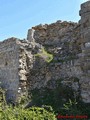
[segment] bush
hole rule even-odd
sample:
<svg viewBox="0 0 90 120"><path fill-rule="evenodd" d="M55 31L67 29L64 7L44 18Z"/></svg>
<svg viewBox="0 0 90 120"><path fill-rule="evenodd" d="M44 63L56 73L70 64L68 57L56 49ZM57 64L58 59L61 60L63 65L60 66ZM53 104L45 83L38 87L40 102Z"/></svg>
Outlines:
<svg viewBox="0 0 90 120"><path fill-rule="evenodd" d="M56 120L55 115L51 106L43 106L42 108L38 107L31 107L27 109L22 108L20 105L18 107L14 107L11 105L8 106L6 103L5 97L5 93L0 87L0 120Z"/></svg>
<svg viewBox="0 0 90 120"><path fill-rule="evenodd" d="M11 107L7 107L5 110L1 110L0 113L1 111L0 116L0 120L56 120L54 113L55 112L50 112L43 108L36 107L32 107L28 109L23 109L19 107L20 108L14 107L16 108Z"/></svg>
<svg viewBox="0 0 90 120"><path fill-rule="evenodd" d="M40 52L34 55L37 56L42 57L45 61L49 63L50 62L53 60L53 55L49 53L47 53L47 52L43 47Z"/></svg>

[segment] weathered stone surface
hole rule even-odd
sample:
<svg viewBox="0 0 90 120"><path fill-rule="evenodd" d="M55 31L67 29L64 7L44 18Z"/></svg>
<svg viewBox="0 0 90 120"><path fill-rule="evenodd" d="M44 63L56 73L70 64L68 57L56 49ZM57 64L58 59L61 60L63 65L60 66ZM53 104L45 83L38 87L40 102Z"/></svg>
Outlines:
<svg viewBox="0 0 90 120"><path fill-rule="evenodd" d="M17 92L19 83L18 68L19 64L18 59L19 61L19 55L18 51L19 47L17 44L17 41L19 41L15 38L12 38L8 39L0 43L0 76L1 86L5 88L6 89L6 93L7 99L12 99L12 100L16 99L17 95Z"/></svg>
<svg viewBox="0 0 90 120"><path fill-rule="evenodd" d="M57 86L57 81L59 81L63 86L67 86L72 88L75 92L76 95L80 95L83 101L87 103L90 103L90 54L90 1L86 2L81 5L80 16L81 14L81 19L78 23L62 21L58 21L49 25L47 24L43 25L41 24L32 28L28 30L27 40L19 40L15 38L12 38L2 42L0 42L0 80L2 84L1 85L8 90L7 92L8 100L9 98L15 101L17 97L20 94L24 95L27 90L32 90L36 88L41 89L45 87L47 87L51 89L55 89ZM53 60L49 63L45 61L45 57L47 56L34 56L38 53L41 53L42 49L43 48L49 53L53 55Z"/></svg>
<svg viewBox="0 0 90 120"><path fill-rule="evenodd" d="M82 45L83 47L82 52L83 56L81 58L81 64L83 71L83 72L82 76L80 80L81 86L81 94L83 101L88 103L89 102L90 104L90 83L89 85L90 79L89 72L88 72L90 69L90 44L89 46L90 38L90 1L86 1L88 2L82 4L81 7L81 24L82 22L81 27L81 35L83 40Z"/></svg>

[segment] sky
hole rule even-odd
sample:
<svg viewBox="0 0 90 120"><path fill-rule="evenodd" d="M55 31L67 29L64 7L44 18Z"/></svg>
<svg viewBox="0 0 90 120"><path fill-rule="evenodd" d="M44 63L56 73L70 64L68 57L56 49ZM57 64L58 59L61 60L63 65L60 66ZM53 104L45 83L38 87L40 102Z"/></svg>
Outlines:
<svg viewBox="0 0 90 120"><path fill-rule="evenodd" d="M0 0L0 41L1 41L8 38L13 37L14 37L22 39L27 37L27 32L30 28L39 24L45 24L45 23L49 24L58 21L56 20L68 21L79 22L77 21L81 18L79 16L80 4L88 0Z"/></svg>

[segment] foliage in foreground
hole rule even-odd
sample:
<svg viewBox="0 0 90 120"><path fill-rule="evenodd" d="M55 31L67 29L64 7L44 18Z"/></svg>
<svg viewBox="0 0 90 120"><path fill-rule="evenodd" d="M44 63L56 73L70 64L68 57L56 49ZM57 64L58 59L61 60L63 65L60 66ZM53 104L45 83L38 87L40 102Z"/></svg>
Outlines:
<svg viewBox="0 0 90 120"><path fill-rule="evenodd" d="M45 107L49 109L46 109L42 107L43 108L37 107L33 107L26 109L25 109L20 106L16 107L14 107L10 105L8 106L6 103L5 97L5 93L0 87L0 120L56 120L55 115L53 111L52 107L46 106L48 107Z"/></svg>
<svg viewBox="0 0 90 120"><path fill-rule="evenodd" d="M80 104L78 106L76 101L73 101L69 99L69 101L64 104L63 103L63 107L58 107L60 108L57 114L57 111L55 114L51 106L48 106L44 105L41 107L31 107L27 109L24 108L20 106L16 107L10 106L11 105L7 106L5 99L5 93L0 87L0 120L57 120L56 116L61 115L65 116L66 115L86 115L89 117L86 119L82 119L85 120L90 120L89 118L90 116L90 108L89 104L87 107L85 104L84 109L82 105L82 108ZM75 118L73 119L71 120L78 120ZM59 118L62 120L63 120L63 118ZM64 119L67 120L69 119Z"/></svg>
<svg viewBox="0 0 90 120"><path fill-rule="evenodd" d="M7 107L5 110L1 110L0 113L1 111L0 115L0 119L3 120L56 120L55 116L53 112L54 111L50 112L48 111L43 108L36 107L28 108L30 109L25 109L14 107L16 108L11 107Z"/></svg>

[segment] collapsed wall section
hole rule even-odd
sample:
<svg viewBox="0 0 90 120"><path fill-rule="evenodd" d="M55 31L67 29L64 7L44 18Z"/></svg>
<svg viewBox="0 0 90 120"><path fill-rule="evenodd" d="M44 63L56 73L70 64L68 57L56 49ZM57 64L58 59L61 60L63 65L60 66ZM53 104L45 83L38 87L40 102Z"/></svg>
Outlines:
<svg viewBox="0 0 90 120"><path fill-rule="evenodd" d="M27 78L28 80L28 73L30 72L29 69L30 71L33 67L33 56L31 52L33 47L33 45L29 42L25 40L22 40L18 41L18 43L19 47L20 45L19 50L19 66L18 70L19 80L19 90L20 96L24 96L22 95L27 96L28 83Z"/></svg>
<svg viewBox="0 0 90 120"><path fill-rule="evenodd" d="M45 24L45 25L40 24L40 25L33 27L28 31L28 35L27 39L30 41L32 41L34 37L34 42L36 42L43 46L47 52L51 53L54 57L52 61L48 64L40 58L34 58L36 59L34 65L34 66L29 75L30 75L29 80L32 85L33 86L29 89L33 89L37 88L39 89L43 87L48 86L48 81L50 84L49 88L54 89L56 85L57 84L55 84L57 80L64 79L61 81L63 85L67 85L71 86L75 91L76 89L76 95L78 91L78 93L81 97L81 98L84 102L89 103L90 101L90 1L87 2L81 5L81 12L80 10L81 19L79 23L78 24L76 23L69 22L63 21L65 22L58 21L49 25Z"/></svg>
<svg viewBox="0 0 90 120"><path fill-rule="evenodd" d="M65 21L63 22L59 21L55 22L57 23L53 23L49 25L45 24L46 25L40 25L33 27L28 32L28 41L33 41L32 37L33 39L34 37L34 41L40 45L38 46L42 45L47 52L53 55L53 60L49 63L48 63L41 57L35 57L35 61L33 64L33 68L34 69L30 70L29 75L28 81L29 81L31 86L29 90L40 89L42 92L42 88L46 87L54 90L59 85L56 83L60 82L63 86L67 86L75 90L75 97L78 93L79 96L80 87L79 82L79 80L82 74L82 72L79 59L78 54L82 52L81 49L81 43L80 28L80 24L75 23L71 22L67 22ZM36 53L38 53L37 51ZM66 99L65 97L64 99ZM35 52L35 49L34 50Z"/></svg>

